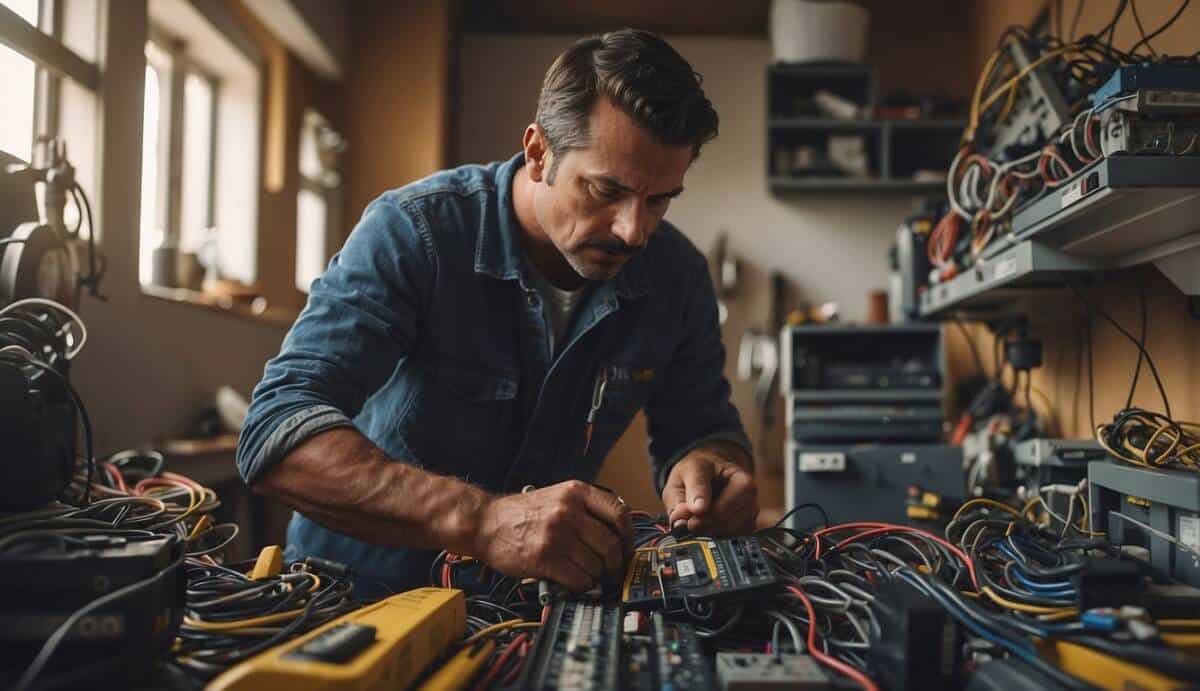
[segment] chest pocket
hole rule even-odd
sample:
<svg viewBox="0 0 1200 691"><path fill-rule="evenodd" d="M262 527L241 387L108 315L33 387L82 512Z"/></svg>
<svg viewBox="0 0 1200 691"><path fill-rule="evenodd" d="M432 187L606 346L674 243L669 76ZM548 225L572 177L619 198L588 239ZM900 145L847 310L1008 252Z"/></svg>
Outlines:
<svg viewBox="0 0 1200 691"><path fill-rule="evenodd" d="M437 471L463 477L487 486L496 477L502 478L512 460L518 385L516 377L506 373L442 359L426 371L424 389L406 419L406 436L421 465Z"/></svg>
<svg viewBox="0 0 1200 691"><path fill-rule="evenodd" d="M585 460L594 464L600 464L613 445L625 431L638 411L646 404L652 392L652 377L645 374L635 377L635 373L648 371L636 370L620 366L607 366L605 370L607 378L599 408L596 413L594 435ZM595 395L594 386L590 392ZM654 370L647 370L652 374Z"/></svg>

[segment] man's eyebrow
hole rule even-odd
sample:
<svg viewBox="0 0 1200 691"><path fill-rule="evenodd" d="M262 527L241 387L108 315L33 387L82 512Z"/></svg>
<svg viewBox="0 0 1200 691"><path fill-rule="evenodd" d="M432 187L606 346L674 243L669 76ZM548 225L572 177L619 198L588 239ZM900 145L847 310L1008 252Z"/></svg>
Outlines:
<svg viewBox="0 0 1200 691"><path fill-rule="evenodd" d="M684 190L682 186L672 190L668 192L651 196L655 198L675 198L682 194Z"/></svg>
<svg viewBox="0 0 1200 691"><path fill-rule="evenodd" d="M622 183L614 177L605 175L600 175L589 178L593 181L616 189L623 192L630 193L635 191ZM674 198L679 196L685 189L681 186L668 192L649 196L657 198Z"/></svg>
<svg viewBox="0 0 1200 691"><path fill-rule="evenodd" d="M624 192L633 192L634 190L630 187L621 183L617 178L606 175L596 175L589 178L594 182L602 184L606 186L611 187Z"/></svg>

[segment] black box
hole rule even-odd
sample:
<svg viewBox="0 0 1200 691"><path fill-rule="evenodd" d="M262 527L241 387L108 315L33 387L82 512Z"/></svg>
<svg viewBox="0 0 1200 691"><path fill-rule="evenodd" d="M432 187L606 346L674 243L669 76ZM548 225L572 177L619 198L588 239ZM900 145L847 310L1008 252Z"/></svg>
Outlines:
<svg viewBox="0 0 1200 691"><path fill-rule="evenodd" d="M910 486L960 502L965 496L966 483L961 448L937 444L800 445L789 443L787 447L785 477L787 506L816 501L826 510L834 523L853 521L877 521L908 524L907 502ZM793 528L801 528L793 517Z"/></svg>
<svg viewBox="0 0 1200 691"><path fill-rule="evenodd" d="M1144 468L1118 461L1094 461L1089 464L1089 495L1091 519L1094 530L1107 530L1109 542L1118 545L1140 545L1149 549L1152 566L1188 585L1200 587L1200 473Z"/></svg>

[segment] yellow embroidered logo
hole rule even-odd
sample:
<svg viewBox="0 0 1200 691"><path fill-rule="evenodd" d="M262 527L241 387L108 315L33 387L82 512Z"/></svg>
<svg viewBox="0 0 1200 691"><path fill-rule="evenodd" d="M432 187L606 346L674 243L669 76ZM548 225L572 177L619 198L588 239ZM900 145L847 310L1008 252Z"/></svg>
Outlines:
<svg viewBox="0 0 1200 691"><path fill-rule="evenodd" d="M632 372L632 379L637 382L651 382L654 378L654 370L649 368L645 369L639 370Z"/></svg>

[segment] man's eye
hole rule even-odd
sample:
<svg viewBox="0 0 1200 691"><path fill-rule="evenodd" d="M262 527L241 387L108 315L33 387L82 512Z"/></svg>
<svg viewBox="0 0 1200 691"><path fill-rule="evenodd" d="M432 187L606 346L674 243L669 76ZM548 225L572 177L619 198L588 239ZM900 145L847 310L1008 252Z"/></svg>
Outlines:
<svg viewBox="0 0 1200 691"><path fill-rule="evenodd" d="M672 198L667 196L661 197L652 197L648 200L651 206L657 208L664 208L668 206Z"/></svg>
<svg viewBox="0 0 1200 691"><path fill-rule="evenodd" d="M604 188L594 185L590 185L591 191L594 196L600 199L607 200L614 200L617 196L617 191L610 188Z"/></svg>

